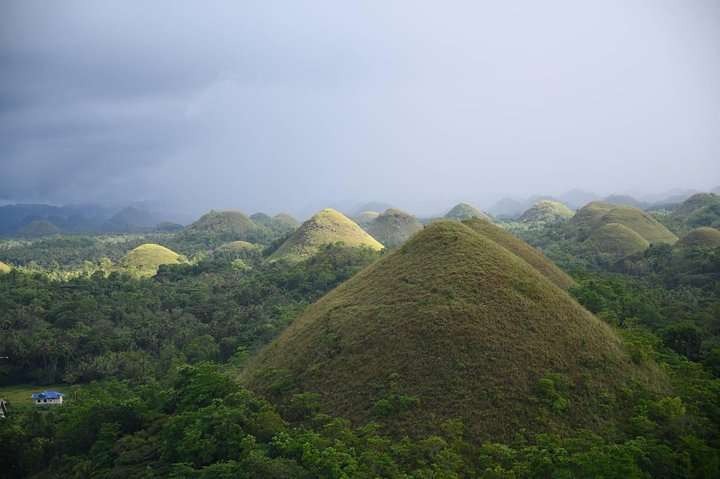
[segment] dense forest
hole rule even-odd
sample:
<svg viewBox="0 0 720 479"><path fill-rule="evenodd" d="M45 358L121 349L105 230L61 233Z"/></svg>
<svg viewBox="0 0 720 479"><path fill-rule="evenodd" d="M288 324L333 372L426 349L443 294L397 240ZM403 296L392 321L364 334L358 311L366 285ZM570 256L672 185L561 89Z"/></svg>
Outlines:
<svg viewBox="0 0 720 479"><path fill-rule="evenodd" d="M555 428L551 425L579 411L581 384L558 372L543 375L525 400L546 431L518 431L514 440L478 442L470 433L471 426L458 417L442 417L429 433L403 433L397 426L426 404L408 389L401 375L390 369L371 386L371 420L363 422L326 413L321 393L304 390L290 374L275 374L265 394L254 393L237 380L258 355L298 318L306 318L312 304L350 279L371 274L378 264L399 264L424 245L411 238L407 247L374 248L349 246L341 240L312 246L313 255L290 261L273 259L278 248L308 239L308 227L296 230L290 221L212 213L196 225L176 233L53 236L46 238L5 240L0 243L0 261L11 266L0 277L0 395L14 389L30 393L52 387L66 394L62 406L38 407L19 398L8 402L8 416L0 421L0 469L3 477L32 477L461 478L587 477L630 478L718 477L720 473L720 247L709 240L684 241L686 234L702 224L687 225L679 215L662 213L635 223L626 219L631 212L607 209L614 225L624 221L642 234L656 234L664 223L682 239L674 245L657 241L631 252L598 249L591 236L605 224L576 221L563 211L549 219L529 214L531 221L506 221L500 225L542 251L571 274L569 294L616 333L634 366L654 371L662 379L655 388L636 383L592 400L592 404L614 418L595 427ZM132 249L147 243L164 245L186 256L176 264L163 264L152 274L140 274L122 261ZM456 299L451 277L434 297ZM337 332L327 331L323 339L333 356ZM411 272L399 271L399 284L414 282ZM454 234L454 228L430 225L426 230ZM441 267L451 272L467 267L460 262ZM507 253L509 264L531 267ZM494 231L489 223L474 223L474 228ZM467 227L468 241L479 241ZM339 302L327 315L343 309Z"/></svg>

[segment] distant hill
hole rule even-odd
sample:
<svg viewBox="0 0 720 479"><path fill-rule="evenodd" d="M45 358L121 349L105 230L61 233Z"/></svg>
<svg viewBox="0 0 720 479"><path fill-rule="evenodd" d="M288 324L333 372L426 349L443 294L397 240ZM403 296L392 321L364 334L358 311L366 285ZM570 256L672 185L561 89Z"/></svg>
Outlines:
<svg viewBox="0 0 720 479"><path fill-rule="evenodd" d="M575 284L574 280L567 274L539 251L521 240L509 232L500 227L483 220L475 219L464 221L464 224L468 226L476 232L493 241L524 260L556 285L564 289L566 289Z"/></svg>
<svg viewBox="0 0 720 479"><path fill-rule="evenodd" d="M599 201L594 201L579 210L571 221L578 229L580 240L584 240L600 227L613 223L626 226L650 243L674 243L678 238L663 225L642 210L631 206L618 206Z"/></svg>
<svg viewBox="0 0 720 479"><path fill-rule="evenodd" d="M121 260L119 264L120 269L129 271L144 276L151 276L156 273L160 265L169 264L178 264L185 261L183 257L168 248L155 244L144 244L135 248L126 254Z"/></svg>
<svg viewBox="0 0 720 479"><path fill-rule="evenodd" d="M201 245L206 249L213 249L223 244L239 240L253 242L266 239L271 234L265 229L260 227L242 212L233 210L217 211L212 210L174 236L175 243L197 245Z"/></svg>
<svg viewBox="0 0 720 479"><path fill-rule="evenodd" d="M10 266L5 263L1 261L0 262L0 274L5 274L9 273L12 269Z"/></svg>
<svg viewBox="0 0 720 479"><path fill-rule="evenodd" d="M369 211L376 211L378 212L393 208L393 205L383 202L373 201L357 205L352 212L352 216L357 216L364 212Z"/></svg>
<svg viewBox="0 0 720 479"><path fill-rule="evenodd" d="M364 229L365 229L381 214L375 211L365 211L357 215L353 219L356 223Z"/></svg>
<svg viewBox="0 0 720 479"><path fill-rule="evenodd" d="M17 236L31 238L59 234L63 231L51 222L45 219L38 219L40 220L35 220L24 226L17 231Z"/></svg>
<svg viewBox="0 0 720 479"><path fill-rule="evenodd" d="M395 436L425 437L448 419L462 419L466 437L476 443L514 440L518 434L555 433L583 428L595 431L605 430L624 414L623 399L638 383L642 388L657 389L665 382L662 372L650 366L634 364L611 328L590 314L528 263L494 241L455 221L439 221L430 225L399 248L375 262L308 308L242 374L239 381L274 401L286 405L294 394L303 391L318 393L321 412L348 418L359 426L378 419L390 424ZM617 401L603 402L602 397L615 397Z"/></svg>
<svg viewBox="0 0 720 479"><path fill-rule="evenodd" d="M565 220L573 216L575 213L563 204L555 201L547 200L542 200L537 202L523 213L519 220L520 222L542 224L550 224Z"/></svg>
<svg viewBox="0 0 720 479"><path fill-rule="evenodd" d="M373 222L368 225L367 230L370 235L388 248L393 248L399 246L415 234L423 229L422 223L413 216L408 213L398 209L391 208L378 216Z"/></svg>
<svg viewBox="0 0 720 479"><path fill-rule="evenodd" d="M708 227L701 227L693 230L682 238L676 243L676 248L715 248L720 247L720 231L714 228Z"/></svg>
<svg viewBox="0 0 720 479"><path fill-rule="evenodd" d="M558 196L556 200L565 204L570 208L576 210L591 202L601 199L597 194L579 189L574 189Z"/></svg>
<svg viewBox="0 0 720 479"><path fill-rule="evenodd" d="M593 231L587 239L583 242L583 246L586 251L608 255L612 259L618 259L636 253L643 251L651 244L644 238L632 229L623 224L615 223L609 223L601 226Z"/></svg>
<svg viewBox="0 0 720 479"><path fill-rule="evenodd" d="M112 216L101 226L100 230L105 231L109 231L130 232L146 230L155 227L158 223L162 221L162 217L158 214L140 210L134 207L126 207Z"/></svg>
<svg viewBox="0 0 720 479"><path fill-rule="evenodd" d="M289 236L269 258L271 260L301 261L315 255L323 245L341 242L348 246L355 247L366 247L377 250L382 249L382 245L351 220L334 209L324 209L305 222Z"/></svg>
<svg viewBox="0 0 720 479"><path fill-rule="evenodd" d="M639 200L631 196L627 195L610 195L603 200L607 203L612 204L620 206L626 205L627 206L633 206L637 208L645 210L650 206L648 203Z"/></svg>
<svg viewBox="0 0 720 479"><path fill-rule="evenodd" d="M476 218L488 221L493 221L486 213L474 206L464 203L460 203L454 207L444 215L444 219L449 219L461 221L473 218Z"/></svg>
<svg viewBox="0 0 720 479"><path fill-rule="evenodd" d="M487 211L495 217L514 218L522 214L532 203L525 199L505 197L497 202Z"/></svg>
<svg viewBox="0 0 720 479"><path fill-rule="evenodd" d="M697 193L689 198L675 209L668 219L671 227L674 225L679 229L688 229L706 226L720 228L720 196L712 193Z"/></svg>
<svg viewBox="0 0 720 479"><path fill-rule="evenodd" d="M285 235L294 230L301 224L293 217L285 213L280 213L273 217L271 217L263 213L254 213L250 218L255 224L264 226L270 230L276 237Z"/></svg>

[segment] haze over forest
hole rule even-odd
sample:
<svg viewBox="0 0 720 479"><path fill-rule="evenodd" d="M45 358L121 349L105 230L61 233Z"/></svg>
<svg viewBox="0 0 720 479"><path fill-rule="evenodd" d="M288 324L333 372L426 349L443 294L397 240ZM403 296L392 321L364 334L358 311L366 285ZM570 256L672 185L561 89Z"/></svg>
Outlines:
<svg viewBox="0 0 720 479"><path fill-rule="evenodd" d="M212 208L308 214L321 208L380 200L420 213L437 212L462 200L486 207L505 195L559 194L577 187L601 195L642 191L653 194L675 189L710 190L720 185L720 89L720 3L713 0L687 2L618 0L592 4L568 1L548 2L358 2L220 2L196 4L169 2L4 2L0 10L0 204L24 202L125 204L142 200L196 216Z"/></svg>

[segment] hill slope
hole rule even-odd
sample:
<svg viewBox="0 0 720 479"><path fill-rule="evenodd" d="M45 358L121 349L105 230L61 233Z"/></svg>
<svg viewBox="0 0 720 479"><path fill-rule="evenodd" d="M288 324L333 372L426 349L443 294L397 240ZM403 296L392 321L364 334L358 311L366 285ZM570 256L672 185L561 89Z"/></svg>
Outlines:
<svg viewBox="0 0 720 479"><path fill-rule="evenodd" d="M701 227L696 229L695 229L682 238L676 243L676 247L681 248L691 248L695 247L704 248L713 248L720 247L720 231L710 227Z"/></svg>
<svg viewBox="0 0 720 479"><path fill-rule="evenodd" d="M261 228L242 212L233 210L212 211L204 215L175 236L177 243L201 244L207 248L211 249L228 242L240 240L254 242L264 233Z"/></svg>
<svg viewBox="0 0 720 479"><path fill-rule="evenodd" d="M566 289L575 284L572 278L554 263L539 251L521 240L506 230L489 222L475 219L463 222L476 232L490 239L527 262L557 286Z"/></svg>
<svg viewBox="0 0 720 479"><path fill-rule="evenodd" d="M623 411L617 406L600 407L604 393L616 395L636 377L643 383L656 373L633 365L611 328L590 314L527 263L490 239L457 222L435 222L398 249L380 259L311 306L243 372L239 380L256 391L284 404L298 390L320 393L321 410L362 423L379 419L392 424L393 433L416 435L427 433L448 417L463 419L469 437L477 441L511 440L523 426L530 432L559 431L580 427L597 430ZM551 406L557 394L563 397L560 405Z"/></svg>
<svg viewBox="0 0 720 479"><path fill-rule="evenodd" d="M271 260L281 260L298 261L309 258L318 252L321 246L333 243L342 242L348 246L357 247L363 246L378 250L382 249L382 245L351 220L335 210L331 209L326 209L319 212L300 226L270 257Z"/></svg>
<svg viewBox="0 0 720 479"><path fill-rule="evenodd" d="M547 200L543 200L537 202L523 213L519 220L520 221L526 223L553 223L570 218L574 215L574 212L565 205L555 201Z"/></svg>
<svg viewBox="0 0 720 479"><path fill-rule="evenodd" d="M47 219L40 219L33 221L19 229L17 233L18 236L27 237L39 237L62 233L61 229Z"/></svg>
<svg viewBox="0 0 720 479"><path fill-rule="evenodd" d="M364 211L352 219L361 227L365 229L381 214L374 211Z"/></svg>
<svg viewBox="0 0 720 479"><path fill-rule="evenodd" d="M184 258L168 248L155 244L149 243L138 246L126 254L119 263L120 268L145 276L151 276L156 273L160 265L169 264L178 264L184 261Z"/></svg>
<svg viewBox="0 0 720 479"><path fill-rule="evenodd" d="M618 206L598 201L594 201L579 210L572 220L572 224L576 227L580 240L584 240L600 227L613 223L626 226L650 243L667 243L671 244L677 241L677 236L659 222L643 211L638 208L630 206Z"/></svg>
<svg viewBox="0 0 720 479"><path fill-rule="evenodd" d="M610 256L614 259L618 259L647 249L650 243L636 232L623 224L613 223L608 223L593 231L591 234L583 243L584 248L589 251L606 254Z"/></svg>
<svg viewBox="0 0 720 479"><path fill-rule="evenodd" d="M0 261L0 274L5 274L10 272L12 268L4 262Z"/></svg>
<svg viewBox="0 0 720 479"><path fill-rule="evenodd" d="M481 210L471 205L463 203L460 203L452 208L449 212L444 215L444 218L461 221L473 218L483 219L481 220L491 221L491 218Z"/></svg>
<svg viewBox="0 0 720 479"><path fill-rule="evenodd" d="M413 216L399 209L391 208L378 216L367 228L368 233L388 248L393 248L402 244L419 231L423 229L422 223Z"/></svg>

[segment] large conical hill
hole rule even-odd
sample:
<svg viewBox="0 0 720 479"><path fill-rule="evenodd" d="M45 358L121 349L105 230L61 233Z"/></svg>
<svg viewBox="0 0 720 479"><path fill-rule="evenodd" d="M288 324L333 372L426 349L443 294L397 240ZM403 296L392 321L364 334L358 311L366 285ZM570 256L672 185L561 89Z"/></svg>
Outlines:
<svg viewBox="0 0 720 479"><path fill-rule="evenodd" d="M701 227L695 229L682 238L676 243L676 247L681 248L715 248L720 247L720 231L710 227Z"/></svg>
<svg viewBox="0 0 720 479"><path fill-rule="evenodd" d="M566 289L575 284L574 280L566 273L548 258L539 251L518 238L506 230L489 222L477 219L473 219L463 222L476 232L490 239L519 257L523 259L552 282L561 288Z"/></svg>
<svg viewBox="0 0 720 479"><path fill-rule="evenodd" d="M395 208L390 208L380 215L367 226L368 233L388 248L393 248L402 244L415 234L423 229L422 223L413 216L406 212Z"/></svg>
<svg viewBox="0 0 720 479"><path fill-rule="evenodd" d="M341 242L348 246L355 247L368 247L379 251L383 246L355 223L345 216L334 209L324 209L305 222L290 235L270 257L271 260L301 261L315 255L323 245Z"/></svg>
<svg viewBox="0 0 720 479"><path fill-rule="evenodd" d="M605 254L614 259L617 259L646 250L650 243L636 232L623 224L615 223L608 223L594 230L590 235L583 243L584 249L588 251Z"/></svg>
<svg viewBox="0 0 720 479"><path fill-rule="evenodd" d="M589 203L579 210L577 212L572 219L573 224L579 227L589 227L603 216L617 206L598 200Z"/></svg>
<svg viewBox="0 0 720 479"><path fill-rule="evenodd" d="M391 425L394 434L425 435L447 419L462 419L469 437L477 441L511 441L524 427L528 433L561 432L580 427L598 431L623 414L621 406L602 398L623 398L621 392L636 381L652 387L659 371L632 363L612 329L583 308L528 263L490 239L455 221L439 221L427 227L404 245L374 263L312 305L241 374L240 379L245 385L283 405L296 393L307 391L320 394L321 411L350 419L358 425L377 420ZM559 406L555 394L563 398Z"/></svg>
<svg viewBox="0 0 720 479"><path fill-rule="evenodd" d="M461 203L454 207L444 215L444 218L461 221L476 218L488 221L492 221L488 215L478 208L469 204Z"/></svg>
<svg viewBox="0 0 720 479"><path fill-rule="evenodd" d="M142 276L151 276L156 273L160 265L169 264L178 264L185 261L182 256L163 246L156 244L149 243L138 246L126 254L121 260L119 264L121 269L133 272Z"/></svg>

